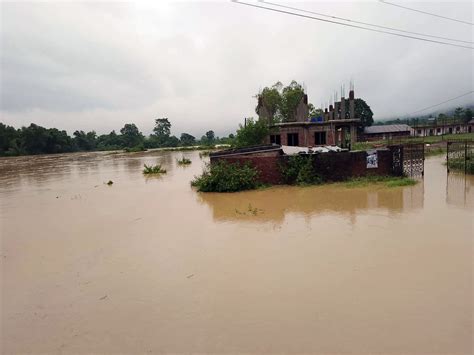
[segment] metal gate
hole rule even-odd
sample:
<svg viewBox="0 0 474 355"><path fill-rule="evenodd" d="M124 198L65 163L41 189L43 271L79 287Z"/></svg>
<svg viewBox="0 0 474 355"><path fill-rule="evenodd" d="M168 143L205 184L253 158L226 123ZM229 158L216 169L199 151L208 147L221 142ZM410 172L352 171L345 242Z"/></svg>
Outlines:
<svg viewBox="0 0 474 355"><path fill-rule="evenodd" d="M447 141L447 149L446 160L447 170L448 174L451 170L467 173L474 174L474 141Z"/></svg>
<svg viewBox="0 0 474 355"><path fill-rule="evenodd" d="M402 175L411 177L424 176L424 143L409 143L411 144L396 145L388 147L392 153L392 170L395 175Z"/></svg>

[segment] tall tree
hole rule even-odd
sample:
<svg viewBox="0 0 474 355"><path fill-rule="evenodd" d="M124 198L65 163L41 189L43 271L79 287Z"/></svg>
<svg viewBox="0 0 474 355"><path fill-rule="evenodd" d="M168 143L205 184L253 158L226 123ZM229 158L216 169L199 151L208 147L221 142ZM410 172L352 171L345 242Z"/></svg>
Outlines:
<svg viewBox="0 0 474 355"><path fill-rule="evenodd" d="M356 98L355 101L355 107L354 109L355 113L355 117L360 119L361 121L361 127L366 127L371 126L374 122L373 117L373 113L370 107L364 100L360 98ZM346 112L349 112L349 100L346 100L345 103L346 108Z"/></svg>
<svg viewBox="0 0 474 355"><path fill-rule="evenodd" d="M468 123L469 121L473 119L473 113L471 109L469 108L468 108L464 110L464 115L463 119L464 123Z"/></svg>
<svg viewBox="0 0 474 355"><path fill-rule="evenodd" d="M461 119L462 115L463 115L464 109L461 107L457 107L454 112L454 116L457 120Z"/></svg>
<svg viewBox="0 0 474 355"><path fill-rule="evenodd" d="M144 138L144 137L135 124L131 123L128 123L124 125L124 127L119 131L122 135L124 144L127 147L135 147L140 145L143 144Z"/></svg>
<svg viewBox="0 0 474 355"><path fill-rule="evenodd" d="M187 133L182 133L180 139L182 145L185 146L190 146L196 144L195 137Z"/></svg>

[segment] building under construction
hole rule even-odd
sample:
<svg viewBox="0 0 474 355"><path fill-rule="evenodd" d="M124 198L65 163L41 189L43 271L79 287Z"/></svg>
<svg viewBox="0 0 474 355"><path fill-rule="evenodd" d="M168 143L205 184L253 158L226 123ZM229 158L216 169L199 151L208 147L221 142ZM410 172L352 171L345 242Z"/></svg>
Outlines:
<svg viewBox="0 0 474 355"><path fill-rule="evenodd" d="M334 145L344 148L350 148L353 143L357 141L357 128L360 124L361 120L355 116L355 101L354 90L351 88L348 99L342 96L341 100L329 105L319 117L309 117L308 97L304 93L293 115L293 119L286 122L271 124L272 118L263 100L259 98L257 109L259 120L264 120L269 122L271 126L271 133L268 139L268 143L274 143L283 145L307 147L330 145Z"/></svg>

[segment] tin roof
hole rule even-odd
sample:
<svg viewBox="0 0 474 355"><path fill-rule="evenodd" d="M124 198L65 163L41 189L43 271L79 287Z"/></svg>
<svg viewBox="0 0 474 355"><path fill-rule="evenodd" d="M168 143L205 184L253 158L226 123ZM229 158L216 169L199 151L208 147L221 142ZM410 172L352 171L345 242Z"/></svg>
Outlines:
<svg viewBox="0 0 474 355"><path fill-rule="evenodd" d="M411 127L406 124L396 124L392 125L382 125L372 126L364 128L364 133L367 134L381 134L385 133L402 132L410 131Z"/></svg>

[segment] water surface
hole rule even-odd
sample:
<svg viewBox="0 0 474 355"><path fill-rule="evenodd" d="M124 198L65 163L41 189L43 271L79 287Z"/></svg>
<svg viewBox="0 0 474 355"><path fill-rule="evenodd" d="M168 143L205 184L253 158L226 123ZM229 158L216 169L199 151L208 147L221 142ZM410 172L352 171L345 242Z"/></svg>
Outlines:
<svg viewBox="0 0 474 355"><path fill-rule="evenodd" d="M470 354L472 350L472 315L474 178L453 174L447 175L441 158L427 159L425 180L415 186L399 188L282 187L232 194L201 194L190 188L189 181L202 170L203 162L195 151L183 154L193 161L192 166L180 167L175 162L183 153L155 151L129 154L87 153L0 159L1 305L2 353L271 353L311 353ZM160 177L145 177L141 172L144 163L162 163L169 173Z"/></svg>

